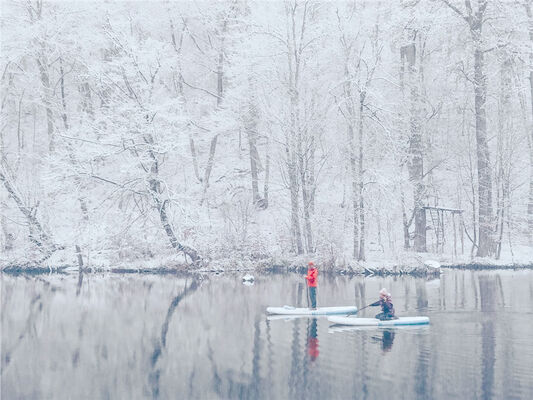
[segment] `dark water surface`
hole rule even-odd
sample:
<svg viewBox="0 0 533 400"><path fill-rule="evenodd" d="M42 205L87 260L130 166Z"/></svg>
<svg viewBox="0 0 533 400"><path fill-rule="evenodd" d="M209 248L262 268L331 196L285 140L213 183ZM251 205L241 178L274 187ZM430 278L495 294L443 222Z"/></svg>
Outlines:
<svg viewBox="0 0 533 400"><path fill-rule="evenodd" d="M1 276L1 399L219 399L417 399L533 399L533 271L468 271L446 270L440 279L429 281L418 278L320 276L318 298L320 305L360 305L375 301L380 287L389 288L398 315L427 315L432 320L429 327L336 329L325 318L267 319L265 309L268 305L305 304L306 295L302 277L297 275L257 275L254 286L242 285L240 274L210 276L200 280L170 276L120 275L87 275L79 288L77 275L58 275L31 277ZM372 316L379 311L375 308L361 312L361 316Z"/></svg>

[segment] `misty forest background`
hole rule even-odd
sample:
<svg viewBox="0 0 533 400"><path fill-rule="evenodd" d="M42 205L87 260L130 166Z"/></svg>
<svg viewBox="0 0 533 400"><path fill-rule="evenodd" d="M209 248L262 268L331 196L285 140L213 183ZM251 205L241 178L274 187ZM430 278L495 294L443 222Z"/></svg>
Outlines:
<svg viewBox="0 0 533 400"><path fill-rule="evenodd" d="M124 263L171 264L225 259L250 261L310 253L334 264L384 259L412 252L429 252L467 259L474 257L530 259L533 231L533 8L532 0L420 0L320 2L308 1L208 1L107 2L5 1L1 3L0 257L3 264L63 263L82 266ZM438 212L425 206L450 209Z"/></svg>

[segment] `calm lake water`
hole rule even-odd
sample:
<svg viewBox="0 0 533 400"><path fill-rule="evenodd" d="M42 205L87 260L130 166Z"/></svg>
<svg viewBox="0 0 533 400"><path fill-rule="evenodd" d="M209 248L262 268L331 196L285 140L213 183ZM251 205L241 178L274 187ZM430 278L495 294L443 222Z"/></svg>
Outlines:
<svg viewBox="0 0 533 400"><path fill-rule="evenodd" d="M380 287L386 287L392 293L397 315L427 315L432 320L428 327L336 329L324 318L268 319L264 309L270 305L306 305L306 294L302 276L296 275L255 275L255 285L242 285L241 274L212 275L200 280L171 276L125 275L86 275L80 287L77 275L56 275L32 277L1 276L1 399L239 399L492 399L533 399L533 271L503 271L479 272L446 270L439 280L431 280L409 277L369 277L319 276L319 305L361 305L375 301ZM361 316L374 316L378 308L361 311Z"/></svg>

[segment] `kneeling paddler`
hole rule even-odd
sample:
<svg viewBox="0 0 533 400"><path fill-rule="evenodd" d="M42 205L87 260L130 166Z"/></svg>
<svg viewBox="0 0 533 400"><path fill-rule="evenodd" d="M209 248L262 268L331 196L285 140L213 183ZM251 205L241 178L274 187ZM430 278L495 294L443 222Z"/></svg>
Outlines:
<svg viewBox="0 0 533 400"><path fill-rule="evenodd" d="M369 305L370 306L381 306L382 312L375 316L376 319L384 320L388 320L397 319L395 315L394 307L391 300L392 300L391 295L384 287L379 293L379 300L376 302Z"/></svg>

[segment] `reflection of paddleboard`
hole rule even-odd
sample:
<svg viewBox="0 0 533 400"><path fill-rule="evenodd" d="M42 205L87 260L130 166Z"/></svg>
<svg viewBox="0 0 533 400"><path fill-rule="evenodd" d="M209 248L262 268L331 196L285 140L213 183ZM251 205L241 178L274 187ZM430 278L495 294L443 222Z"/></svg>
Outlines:
<svg viewBox="0 0 533 400"><path fill-rule="evenodd" d="M359 326L341 325L335 324L329 326L328 333L330 333L364 331L376 331L377 328L382 329L386 329L408 331L423 331L429 329L428 324L420 325L407 325L385 326Z"/></svg>
<svg viewBox="0 0 533 400"><path fill-rule="evenodd" d="M269 315L265 318L269 321L281 320L286 321L292 321L298 319L308 319L315 318L316 320L317 315Z"/></svg>
<svg viewBox="0 0 533 400"><path fill-rule="evenodd" d="M425 325L429 324L429 317L401 317L397 319L391 320L387 320L383 321L375 318L364 318L342 317L337 317L328 317L328 321L337 324L341 325L362 326L389 326L412 325Z"/></svg>
<svg viewBox="0 0 533 400"><path fill-rule="evenodd" d="M353 306L335 307L321 307L314 310L307 308L297 308L290 306L286 306L280 307L267 307L266 311L268 314L281 315L297 315L306 316L329 315L339 314L344 315L349 314L353 314L357 312L357 307Z"/></svg>

